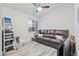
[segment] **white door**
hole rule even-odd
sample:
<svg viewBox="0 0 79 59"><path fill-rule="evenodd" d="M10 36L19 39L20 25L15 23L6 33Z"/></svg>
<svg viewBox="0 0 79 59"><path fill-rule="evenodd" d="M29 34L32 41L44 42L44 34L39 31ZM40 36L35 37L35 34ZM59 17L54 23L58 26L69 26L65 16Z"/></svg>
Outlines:
<svg viewBox="0 0 79 59"><path fill-rule="evenodd" d="M79 57L79 4L75 4L75 30L76 42L76 48L77 54Z"/></svg>

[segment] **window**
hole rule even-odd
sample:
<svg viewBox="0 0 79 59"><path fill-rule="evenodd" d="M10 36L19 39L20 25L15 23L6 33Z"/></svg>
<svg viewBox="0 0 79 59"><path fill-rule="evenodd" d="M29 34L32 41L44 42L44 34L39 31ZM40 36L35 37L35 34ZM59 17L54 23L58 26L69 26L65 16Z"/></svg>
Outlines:
<svg viewBox="0 0 79 59"><path fill-rule="evenodd" d="M29 26L29 31L36 31L38 29L38 25L37 21L33 20L29 20L28 22Z"/></svg>

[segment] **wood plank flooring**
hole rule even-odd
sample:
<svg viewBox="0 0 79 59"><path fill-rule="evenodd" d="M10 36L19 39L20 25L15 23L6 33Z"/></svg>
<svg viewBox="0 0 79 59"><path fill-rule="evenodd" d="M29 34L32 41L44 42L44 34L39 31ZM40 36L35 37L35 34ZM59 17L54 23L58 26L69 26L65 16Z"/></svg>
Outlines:
<svg viewBox="0 0 79 59"><path fill-rule="evenodd" d="M57 50L53 48L47 46L34 41L31 41L27 43L22 47L17 50L14 50L9 53L8 53L4 56L57 56Z"/></svg>

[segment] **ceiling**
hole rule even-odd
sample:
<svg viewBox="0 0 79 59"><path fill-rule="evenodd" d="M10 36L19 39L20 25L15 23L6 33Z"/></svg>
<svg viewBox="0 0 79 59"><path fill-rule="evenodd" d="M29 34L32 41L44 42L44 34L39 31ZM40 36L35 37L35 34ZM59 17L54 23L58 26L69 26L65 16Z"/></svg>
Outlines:
<svg viewBox="0 0 79 59"><path fill-rule="evenodd" d="M7 7L15 9L22 12L31 14L37 16L41 16L45 15L49 12L53 10L54 8L59 6L63 4L59 3L41 3L41 7L42 6L46 5L44 6L49 5L51 7L47 9L42 9L44 10L37 12L39 13L36 13L36 9L38 9L31 3L2 3L2 5Z"/></svg>

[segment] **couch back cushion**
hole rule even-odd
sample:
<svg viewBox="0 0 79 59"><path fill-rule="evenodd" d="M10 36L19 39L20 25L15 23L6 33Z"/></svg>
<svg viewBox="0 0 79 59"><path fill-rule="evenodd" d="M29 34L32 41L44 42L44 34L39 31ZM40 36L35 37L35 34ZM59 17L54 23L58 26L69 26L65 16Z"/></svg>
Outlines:
<svg viewBox="0 0 79 59"><path fill-rule="evenodd" d="M58 35L54 36L57 38L55 39L61 39L62 41L63 37L64 36Z"/></svg>
<svg viewBox="0 0 79 59"><path fill-rule="evenodd" d="M69 35L69 31L67 30L59 30L51 29L49 30L39 30L38 32L41 34L47 34L49 35L45 35L43 36L47 36L50 35L48 36L54 35L52 36L59 35L64 37L62 38L67 38Z"/></svg>
<svg viewBox="0 0 79 59"><path fill-rule="evenodd" d="M39 30L39 33L42 34L47 34L48 30Z"/></svg>
<svg viewBox="0 0 79 59"><path fill-rule="evenodd" d="M62 38L67 38L69 34L69 31L67 30L55 30L55 35L59 35L64 37Z"/></svg>
<svg viewBox="0 0 79 59"><path fill-rule="evenodd" d="M55 35L63 35L63 31L59 30L55 30Z"/></svg>
<svg viewBox="0 0 79 59"><path fill-rule="evenodd" d="M53 34L54 36L54 30L48 30L48 34Z"/></svg>

